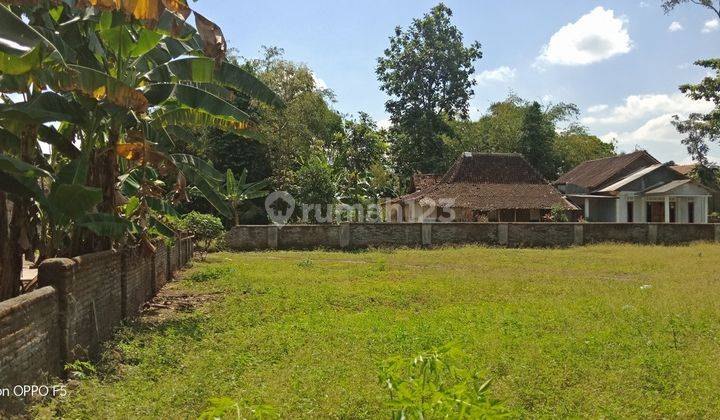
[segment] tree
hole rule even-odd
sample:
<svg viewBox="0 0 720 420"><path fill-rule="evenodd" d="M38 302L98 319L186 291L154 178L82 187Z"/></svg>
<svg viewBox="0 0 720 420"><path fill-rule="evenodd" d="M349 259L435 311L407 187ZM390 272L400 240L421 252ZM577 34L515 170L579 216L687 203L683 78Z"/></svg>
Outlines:
<svg viewBox="0 0 720 420"><path fill-rule="evenodd" d="M680 90L693 100L705 100L714 104L714 109L705 114L691 113L686 120L680 119L677 115L673 117L673 123L679 132L687 136L681 141L686 146L688 151L695 161L704 166L708 166L709 162L707 156L709 149L709 143L720 142L720 59L712 59L708 60L701 60L695 63L715 72L714 76L705 77L699 84L687 84L680 86Z"/></svg>
<svg viewBox="0 0 720 420"><path fill-rule="evenodd" d="M579 112L576 105L562 102L539 107L515 95L511 95L504 100L492 104L485 115L481 116L478 121L448 121L453 132L443 137L448 151L447 166L462 152L499 153L522 153L540 157L533 158L536 163L546 177L551 180L582 162L612 156L616 153L614 143L607 143L596 137L588 134L587 129L576 122ZM543 135L540 144L530 140L525 129L532 109L534 114L535 126Z"/></svg>
<svg viewBox="0 0 720 420"><path fill-rule="evenodd" d="M258 103L254 110L259 121L258 130L262 135L262 142L267 148L268 161L271 167L273 185L278 189L296 192L296 187L300 181L298 172L303 164L316 155L330 153L337 135L343 133L343 118L329 106L334 96L330 90L318 88L311 69L304 65L291 62L282 57L283 50L276 47L264 47L264 58L248 61L245 65L277 93L287 105L280 109Z"/></svg>
<svg viewBox="0 0 720 420"><path fill-rule="evenodd" d="M233 214L233 221L235 226L239 225L239 208L246 201L267 196L269 192L264 189L269 185L268 179L252 183L247 182L248 171L244 169L239 179L236 180L232 171L228 169L226 175L226 188L225 195Z"/></svg>
<svg viewBox="0 0 720 420"><path fill-rule="evenodd" d="M323 206L318 214L313 210L309 212L310 222L314 220L328 216L325 205L331 205L336 203L338 193L337 189L338 181L333 169L324 155L314 155L309 158L300 168L298 172L297 191L296 195L299 203L310 205L319 205ZM296 208L296 212L300 213L301 209Z"/></svg>
<svg viewBox="0 0 720 420"><path fill-rule="evenodd" d="M569 171L583 162L609 157L616 155L615 143L606 143L596 136L590 135L584 127L578 126L572 126L567 129L559 133L555 138L553 145L553 153L555 157L555 170L557 175L561 175Z"/></svg>
<svg viewBox="0 0 720 420"><path fill-rule="evenodd" d="M210 214L203 214L195 212L191 212L182 217L182 225L187 232L195 237L194 239L197 244L201 259L204 260L213 241L219 238L224 232L224 228L220 219Z"/></svg>
<svg viewBox="0 0 720 420"><path fill-rule="evenodd" d="M391 97L386 103L386 109L391 116L392 124L393 154L396 160L396 168L403 177L410 177L414 171L437 172L443 168L445 155L441 134L449 132L445 118L467 118L470 98L473 94L474 81L471 76L474 72L474 62L482 57L479 42L474 42L466 47L460 30L451 23L452 11L441 2L420 19L415 19L407 30L397 27L388 47L378 61L376 72L382 90Z"/></svg>
<svg viewBox="0 0 720 420"><path fill-rule="evenodd" d="M519 142L519 150L525 157L543 176L549 179L554 179L554 159L552 147L556 134L554 125L546 118L539 103L534 101L526 111L523 122L523 125Z"/></svg>
<svg viewBox="0 0 720 420"><path fill-rule="evenodd" d="M716 6L713 0L665 0L661 3L665 13L669 13L673 10L678 6L685 3L690 3L698 5L706 8L710 10L720 18L720 0Z"/></svg>

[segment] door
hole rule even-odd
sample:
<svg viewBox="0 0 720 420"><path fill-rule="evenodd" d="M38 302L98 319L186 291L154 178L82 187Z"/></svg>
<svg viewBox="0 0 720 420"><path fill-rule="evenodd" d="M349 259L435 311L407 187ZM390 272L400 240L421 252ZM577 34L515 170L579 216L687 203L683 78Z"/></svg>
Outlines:
<svg viewBox="0 0 720 420"><path fill-rule="evenodd" d="M647 222L654 223L663 223L665 220L665 211L663 202L647 202Z"/></svg>

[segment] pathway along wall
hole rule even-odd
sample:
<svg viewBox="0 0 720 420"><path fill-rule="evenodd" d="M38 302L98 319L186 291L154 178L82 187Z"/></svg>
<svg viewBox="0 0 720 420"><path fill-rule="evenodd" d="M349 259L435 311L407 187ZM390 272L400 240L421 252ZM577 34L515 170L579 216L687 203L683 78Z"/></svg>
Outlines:
<svg viewBox="0 0 720 420"><path fill-rule="evenodd" d="M0 303L0 413L15 413L22 409L27 399L14 395L22 390L16 386L46 384L63 375L64 364L74 361L93 358L98 355L102 342L110 338L114 330L124 318L136 315L144 303L157 293L173 274L172 268L183 267L193 255L192 238L178 239L171 248L159 243L155 255L144 255L137 248L123 251L108 251L80 256L71 259L61 258L45 260L39 267L39 289L32 292Z"/></svg>
<svg viewBox="0 0 720 420"><path fill-rule="evenodd" d="M237 226L227 233L227 242L233 250L242 251L276 249L310 249L319 248L346 249L389 246L394 247L413 247L455 244L477 244L512 247L559 247L608 242L669 245L701 241L711 241L720 242L720 224L560 223L359 223L335 225Z"/></svg>

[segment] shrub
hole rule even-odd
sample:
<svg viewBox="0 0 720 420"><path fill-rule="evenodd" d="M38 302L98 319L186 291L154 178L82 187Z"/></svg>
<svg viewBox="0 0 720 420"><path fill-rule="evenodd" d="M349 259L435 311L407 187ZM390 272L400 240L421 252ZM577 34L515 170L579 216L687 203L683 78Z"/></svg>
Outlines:
<svg viewBox="0 0 720 420"><path fill-rule="evenodd" d="M454 345L446 345L411 358L395 358L386 363L380 374L380 380L390 393L389 407L392 411L391 415L392 419L457 418L495 418L505 416L507 413L503 406L488 397L487 392L490 380L480 380L478 375L461 368L456 358L462 354Z"/></svg>
<svg viewBox="0 0 720 420"><path fill-rule="evenodd" d="M192 235L194 235L194 239L200 253L201 259L204 260L213 241L221 236L224 232L224 228L221 219L209 214L203 214L194 211L183 216L182 220L185 230Z"/></svg>

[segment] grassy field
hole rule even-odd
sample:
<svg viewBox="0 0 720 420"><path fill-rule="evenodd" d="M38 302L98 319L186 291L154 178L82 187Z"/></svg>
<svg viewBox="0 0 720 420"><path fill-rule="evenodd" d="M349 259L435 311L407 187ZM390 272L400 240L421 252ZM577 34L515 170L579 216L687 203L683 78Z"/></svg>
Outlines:
<svg viewBox="0 0 720 420"><path fill-rule="evenodd" d="M471 247L451 249L354 252L278 252L211 255L206 263L196 263L181 282L172 285L172 290L217 295L197 308L161 319L140 321L123 328L98 367L98 372L81 381L70 397L39 408L39 414L77 418L196 417L214 396L272 406L282 418L387 418L386 393L377 376L383 361L394 356L409 356L454 341L465 353L462 363L493 381L490 392L516 416L661 417L715 417L720 408L720 245L701 244L684 247L657 247L607 245L558 250L514 250Z"/></svg>

